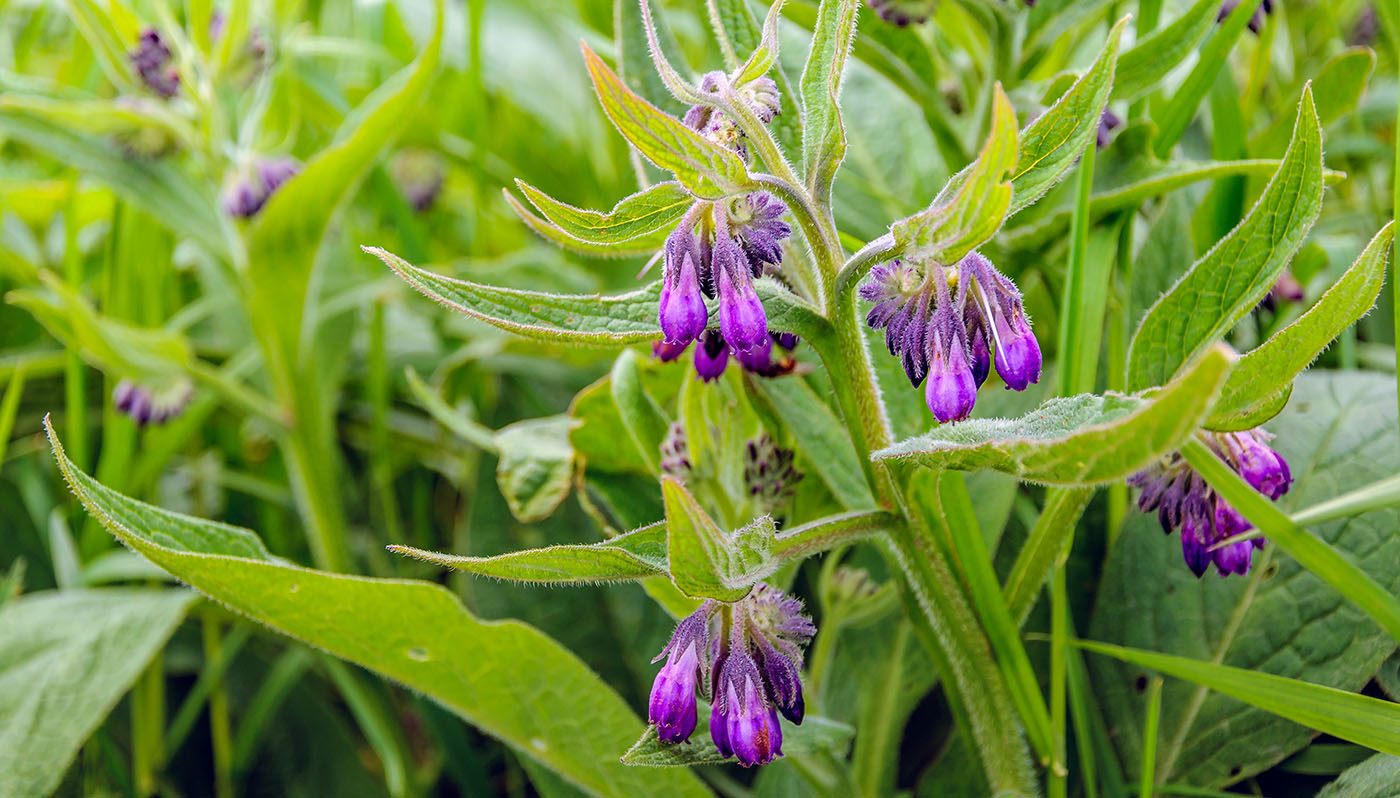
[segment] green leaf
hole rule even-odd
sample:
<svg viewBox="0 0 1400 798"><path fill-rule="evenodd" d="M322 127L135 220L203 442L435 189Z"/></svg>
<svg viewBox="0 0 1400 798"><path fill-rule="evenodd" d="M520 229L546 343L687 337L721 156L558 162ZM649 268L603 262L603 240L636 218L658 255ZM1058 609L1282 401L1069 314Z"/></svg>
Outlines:
<svg viewBox="0 0 1400 798"><path fill-rule="evenodd" d="M649 726L642 736L622 757L622 763L632 766L671 767L727 763L733 760L722 756L711 740L708 729L709 707L702 700L698 709L699 723L689 742L669 744L660 741L655 726ZM783 755L832 755L843 756L856 732L850 725L818 716L807 715L800 726L795 726L781 717Z"/></svg>
<svg viewBox="0 0 1400 798"><path fill-rule="evenodd" d="M1247 576L1224 579L1210 574L1199 580L1184 566L1178 537L1164 537L1156 517L1133 511L1107 558L1088 634L1098 640L1303 680L1343 690L1359 690L1370 680L1396 643L1373 621L1270 539ZM1292 404L1269 427L1277 436L1272 445L1286 458L1297 481L1277 505L1284 512L1316 504L1352 487L1400 473L1400 454L1393 378L1375 374L1310 372L1298 379ZM1310 742L1313 732L1202 688L1169 682L1164 692L1161 742L1158 749L1158 780L1217 788L1268 768ZM1400 554L1400 539L1392 533L1400 522L1400 511L1390 508L1311 526L1308 534L1340 551L1390 591L1400 590L1400 575L1393 566ZM1093 661L1096 692L1124 767L1135 777L1140 756L1143 698L1137 687L1143 670L1100 660Z"/></svg>
<svg viewBox="0 0 1400 798"><path fill-rule="evenodd" d="M576 422L566 414L549 417L530 419L511 424L494 433L494 444L499 457L496 472L497 483L512 514L522 523L532 523L548 517L569 496L574 470L574 452L568 436Z"/></svg>
<svg viewBox="0 0 1400 798"><path fill-rule="evenodd" d="M1012 185L1007 178L1017 163L1017 134L1015 113L1009 99L998 84L995 90L990 131L981 153L969 167L954 177L930 208L891 225L891 232L897 245L913 259L953 264L992 236L1000 227L1011 202Z"/></svg>
<svg viewBox="0 0 1400 798"><path fill-rule="evenodd" d="M620 418L629 438L654 476L660 476L660 449L668 433L670 420L644 388L638 354L631 350L626 350L619 355L610 373L609 389ZM622 441L613 441L614 446Z"/></svg>
<svg viewBox="0 0 1400 798"><path fill-rule="evenodd" d="M660 168L670 171L694 196L706 199L719 199L745 190L750 183L746 167L737 154L710 141L634 93L584 44L583 54L597 94L607 115L617 129L645 157Z"/></svg>
<svg viewBox="0 0 1400 798"><path fill-rule="evenodd" d="M1348 271L1301 317L1271 337L1257 348L1241 358L1226 383L1215 409L1205 426L1212 429L1248 429L1263 423L1280 411L1293 381L1334 339L1368 312L1375 302L1384 282L1389 251L1394 235L1394 221L1378 232Z"/></svg>
<svg viewBox="0 0 1400 798"><path fill-rule="evenodd" d="M1400 757L1392 755L1375 755L1363 762L1350 768L1341 774L1336 781L1326 786L1317 794L1317 798L1391 798L1400 792Z"/></svg>
<svg viewBox="0 0 1400 798"><path fill-rule="evenodd" d="M531 212L513 195L507 190L503 189L502 193L507 204L530 229L546 240L561 247L584 254L594 256L614 257L651 255L661 250L671 230L661 227L620 243L602 244L581 240L565 232L557 226Z"/></svg>
<svg viewBox="0 0 1400 798"><path fill-rule="evenodd" d="M546 219L566 234L586 243L605 245L626 242L665 227L678 220L696 201L678 183L671 181L663 182L621 200L607 213L577 208L555 200L522 180L515 183Z"/></svg>
<svg viewBox="0 0 1400 798"><path fill-rule="evenodd" d="M1209 688L1313 729L1387 753L1400 754L1400 705L1383 700L1248 669L1231 667L1182 657L1088 641L1078 641L1077 645L1089 651L1113 657Z"/></svg>
<svg viewBox="0 0 1400 798"><path fill-rule="evenodd" d="M50 427L49 433L60 467L77 497L119 540L186 583L235 610L288 635L367 668L434 699L486 732L592 794L623 797L654 794L701 796L709 794L692 775L680 771L627 769L616 760L644 728L623 700L573 654L536 629L515 620L484 622L468 613L452 593L437 585L416 580L378 579L317 571L271 559L253 532L166 511L119 495L73 467Z"/></svg>
<svg viewBox="0 0 1400 798"><path fill-rule="evenodd" d="M1050 400L1033 413L1017 419L973 419L941 426L926 434L874 452L873 459L904 461L936 469L972 470L989 467L1031 482L1062 485L1089 485L1118 481L1182 445L1206 417L1234 359L1219 346L1198 359L1186 373L1155 394L1131 396L1110 393L1106 396L1084 395Z"/></svg>
<svg viewBox="0 0 1400 798"><path fill-rule="evenodd" d="M738 71L733 81L736 86L741 86L766 74L779 59L779 45L778 24L781 18L781 11L785 0L774 0L765 19L758 44Z"/></svg>
<svg viewBox="0 0 1400 798"><path fill-rule="evenodd" d="M802 174L812 195L821 203L830 198L832 183L846 152L847 143L838 101L846 64L856 29L856 15L860 5L859 0L822 0L818 9L810 51L800 79L803 128Z"/></svg>
<svg viewBox="0 0 1400 798"><path fill-rule="evenodd" d="M1222 337L1264 297L1291 259L1319 214L1323 194L1321 134L1309 89L1304 89L1292 143L1280 167L1246 218L1224 239L1200 258L1179 282L1147 312L1132 341L1129 356L1127 385L1132 391L1165 383L1184 362Z"/></svg>
<svg viewBox="0 0 1400 798"><path fill-rule="evenodd" d="M1049 574L1065 554L1065 547L1072 542L1075 528L1093 496L1093 489L1088 488L1048 489L1043 509L1020 551L1003 587L1008 608L1018 627L1024 624Z"/></svg>
<svg viewBox="0 0 1400 798"><path fill-rule="evenodd" d="M185 590L100 589L37 593L6 601L0 608L0 639L5 641L5 653L0 666L0 728L0 773L4 773L4 794L18 796L36 796L54 793L77 752L170 637L197 596Z"/></svg>
<svg viewBox="0 0 1400 798"><path fill-rule="evenodd" d="M1236 5L1233 11L1201 49L1197 62L1181 85L1174 93L1164 109L1153 115L1159 127L1159 134L1154 146L1157 157L1166 159L1185 131L1221 69L1226 63L1230 52L1247 25L1255 9L1259 7L1261 0L1245 0Z"/></svg>
<svg viewBox="0 0 1400 798"><path fill-rule="evenodd" d="M632 580L665 573L667 560L666 525L659 522L599 543L588 545L562 545L512 552L492 557L474 557L439 553L406 546L389 546L391 551L472 574L528 583L569 584Z"/></svg>
<svg viewBox="0 0 1400 798"><path fill-rule="evenodd" d="M1320 123L1325 129L1347 116L1355 109L1367 87L1376 59L1375 53L1367 47L1354 47L1334 56L1318 70L1311 80ZM1275 152L1287 146L1290 130L1286 115L1279 114L1267 130L1250 140L1249 152Z"/></svg>
<svg viewBox="0 0 1400 798"><path fill-rule="evenodd" d="M651 341L661 337L656 315L661 285L660 280L640 290L616 296L582 295L563 295L488 286L439 275L413 265L391 253L375 247L361 247L364 251L377 257L417 290L454 310L527 338L600 346ZM759 279L754 286L767 311L770 329L789 331L808 339L825 335L830 326L812 307L771 279ZM716 314L717 300L708 300L712 317Z"/></svg>
<svg viewBox="0 0 1400 798"><path fill-rule="evenodd" d="M854 448L834 412L803 379L793 377L777 379L754 379L749 383L763 395L793 437L798 448L839 502L848 509L871 508L874 502Z"/></svg>
<svg viewBox="0 0 1400 798"><path fill-rule="evenodd" d="M772 572L771 561L775 528L771 517L764 515L745 527L730 533L721 530L679 481L665 476L661 482L668 532L668 562L672 580L681 592L694 598L714 598L726 601L737 601L749 593L753 584L764 575Z"/></svg>
<svg viewBox="0 0 1400 798"><path fill-rule="evenodd" d="M1022 130L1019 137L1020 147L1012 181L1014 192L1008 214L1013 214L1035 202L1060 180L1091 142L1095 141L1099 122L1112 90L1122 30L1127 22L1126 18L1117 23L1110 32L1105 46L1094 63L1085 73L1053 106Z"/></svg>
<svg viewBox="0 0 1400 798"><path fill-rule="evenodd" d="M1157 30L1121 55L1113 95L1122 100L1135 100L1156 89L1164 77L1188 55L1213 27L1220 8L1219 0L1199 0L1183 12L1177 20L1165 27Z"/></svg>

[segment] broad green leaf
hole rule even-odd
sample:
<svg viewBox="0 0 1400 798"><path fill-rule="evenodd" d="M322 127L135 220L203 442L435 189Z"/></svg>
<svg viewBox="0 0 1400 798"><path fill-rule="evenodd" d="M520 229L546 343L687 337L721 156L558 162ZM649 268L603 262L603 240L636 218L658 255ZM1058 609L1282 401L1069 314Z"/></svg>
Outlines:
<svg viewBox="0 0 1400 798"><path fill-rule="evenodd" d="M1358 690L1367 683L1397 644L1361 610L1270 541L1255 556L1253 569L1246 577L1208 575L1198 580L1184 565L1178 536L1164 537L1155 516L1133 512L1108 557L1087 636L1102 641L1307 681L1342 690ZM1278 437L1271 443L1288 461L1296 481L1277 506L1285 512L1310 506L1348 489L1400 473L1394 380L1378 374L1313 372L1298 378L1292 404L1268 426ZM1313 732L1202 688L1169 681L1164 692L1162 726L1157 758L1159 779L1215 788L1267 769L1312 740ZM1341 552L1390 591L1400 590L1400 575L1393 566L1400 554L1400 539L1392 533L1400 522L1400 512L1389 507L1351 518L1310 525L1308 533ZM1142 669L1095 658L1092 663L1099 700L1125 769L1135 775L1140 759L1143 697L1138 688Z"/></svg>
<svg viewBox="0 0 1400 798"><path fill-rule="evenodd" d="M1155 394L1130 396L1111 393L1105 396L1088 395L1051 399L1034 412L1018 419L975 419L940 426L925 435L879 450L871 456L878 460L898 460L937 469L973 470L986 467L1009 473L1023 480L1056 485L1092 485L1121 480L1161 456L1177 449L1200 426L1223 384L1234 358L1220 346L1205 353L1180 377Z"/></svg>
<svg viewBox="0 0 1400 798"><path fill-rule="evenodd" d="M217 207L217 201L206 185L195 183L169 159L150 160L129 158L112 144L26 112L6 110L0 104L0 131L50 156L86 177L100 181L123 199L144 209L174 232L194 239L210 252L223 257L230 257L235 235Z"/></svg>
<svg viewBox="0 0 1400 798"><path fill-rule="evenodd" d="M871 508L874 502L854 448L834 412L803 379L793 377L778 379L755 379L750 382L766 399L794 439L799 450L842 505L850 509Z"/></svg>
<svg viewBox="0 0 1400 798"><path fill-rule="evenodd" d="M709 712L707 702L701 701L698 710L699 720L697 728L688 742L669 744L660 741L655 727L651 725L621 759L624 764L633 766L668 767L730 763L733 759L722 756L709 737ZM855 734L855 729L844 723L813 715L807 715L800 726L794 726L784 718L780 719L782 731L782 747L784 755L830 755L843 756Z"/></svg>
<svg viewBox="0 0 1400 798"><path fill-rule="evenodd" d="M626 350L618 356L610 373L609 385L610 393L627 434L653 475L660 475L660 449L668 433L670 420L644 388L638 354L631 350ZM623 441L613 441L613 445L620 445Z"/></svg>
<svg viewBox="0 0 1400 798"><path fill-rule="evenodd" d="M745 190L750 183L746 167L737 154L710 141L634 93L584 44L583 54L597 94L608 117L623 136L644 156L658 167L672 172L678 181L696 196L707 199L719 199Z"/></svg>
<svg viewBox="0 0 1400 798"><path fill-rule="evenodd" d="M661 284L656 282L641 290L610 297L595 295L563 295L488 286L439 275L411 264L381 248L363 247L364 251L379 258L417 290L452 309L527 338L602 346L650 341L660 337L657 313ZM773 280L761 279L754 284L767 312L770 329L791 331L806 339L824 335L830 326L814 309ZM717 314L717 300L708 300L712 317Z"/></svg>
<svg viewBox="0 0 1400 798"><path fill-rule="evenodd" d="M581 240L567 233L549 221L534 214L507 190L503 189L504 200L529 228L546 240L563 248L592 256L615 257L651 255L661 251L669 231L664 226L619 243L602 244Z"/></svg>
<svg viewBox="0 0 1400 798"><path fill-rule="evenodd" d="M1011 202L1012 186L1007 177L1017 164L1017 139L1016 118L1009 99L998 84L995 91L989 136L979 156L970 166L950 181L957 186L943 191L932 207L891 225L891 232L897 245L912 258L953 264L988 239L999 229Z"/></svg>
<svg viewBox="0 0 1400 798"><path fill-rule="evenodd" d="M1350 768L1341 774L1336 781L1326 786L1317 794L1317 798L1391 798L1400 793L1400 757L1393 755L1375 755L1363 762Z"/></svg>
<svg viewBox="0 0 1400 798"><path fill-rule="evenodd" d="M1076 644L1089 651L1109 656L1200 685L1317 730L1390 754L1400 754L1400 705L1384 700L1252 670L1154 652L1089 641L1081 641Z"/></svg>
<svg viewBox="0 0 1400 798"><path fill-rule="evenodd" d="M1044 506L1019 553L1003 588L1009 610L1018 627L1024 624L1049 574L1064 555L1065 546L1072 542L1075 528L1093 496L1093 488L1061 488L1047 491Z"/></svg>
<svg viewBox="0 0 1400 798"><path fill-rule="evenodd" d="M627 242L665 227L678 220L696 201L677 182L666 181L619 201L611 211L606 213L577 208L555 200L524 181L517 180L516 184L543 216L565 233L586 243L605 245Z"/></svg>
<svg viewBox="0 0 1400 798"><path fill-rule="evenodd" d="M688 772L626 769L617 759L644 729L641 720L582 661L538 630L517 621L483 622L466 611L454 594L437 585L415 580L379 579L315 571L270 558L255 534L247 530L177 514L121 496L74 468L50 427L49 433L61 470L83 505L126 545L209 597L278 631L367 668L433 698L478 727L592 794L622 798L647 794L703 796L709 793Z"/></svg>
<svg viewBox="0 0 1400 798"><path fill-rule="evenodd" d="M1220 399L1206 424L1210 429L1248 429L1265 422L1280 410L1293 381L1334 339L1368 312L1375 302L1384 282L1389 251L1394 235L1394 221L1378 232L1348 271L1304 315L1241 358L1226 383Z"/></svg>
<svg viewBox="0 0 1400 798"><path fill-rule="evenodd" d="M75 755L173 633L196 595L183 590L100 589L37 593L4 602L0 609L0 640L5 641L0 666L0 758L4 795L37 796L53 793Z"/></svg>
<svg viewBox="0 0 1400 798"><path fill-rule="evenodd" d="M847 142L839 108L839 95L847 60L855 33L859 0L822 0L818 9L810 51L800 79L802 104L803 140L802 174L811 193L820 203L830 198L832 181L846 153Z"/></svg>
<svg viewBox="0 0 1400 798"><path fill-rule="evenodd" d="M547 518L569 496L574 472L574 452L568 436L575 423L567 414L516 422L501 429L493 435L498 458L496 473L497 482L511 512L520 522L529 523Z"/></svg>
<svg viewBox="0 0 1400 798"><path fill-rule="evenodd" d="M433 552L406 546L389 546L391 551L469 573L520 582L556 584L587 583L639 579L665 573L667 561L666 528L665 523L656 523L597 544L585 545L562 545L512 552L492 557L474 557Z"/></svg>
<svg viewBox="0 0 1400 798"><path fill-rule="evenodd" d="M668 534L668 564L673 583L687 596L735 601L747 595L756 581L771 571L770 566L775 530L772 517L764 516L745 527L731 533L721 530L679 481L665 476L661 482Z"/></svg>
<svg viewBox="0 0 1400 798"><path fill-rule="evenodd" d="M1165 160L1185 131L1221 69L1226 63L1231 50L1245 29L1255 9L1260 6L1261 0L1243 0L1223 22L1213 36L1202 47L1196 64L1163 109L1153 115L1160 131L1154 145L1156 156Z"/></svg>
<svg viewBox="0 0 1400 798"><path fill-rule="evenodd" d="M1188 55L1212 28L1220 8L1219 0L1198 0L1173 23L1154 32L1121 55L1113 95L1122 100L1135 100L1157 88L1162 79Z"/></svg>
<svg viewBox="0 0 1400 798"><path fill-rule="evenodd" d="M1127 385L1133 391L1165 383L1182 364L1223 336L1264 297L1299 247L1320 212L1323 191L1321 134L1309 89L1303 90L1293 141L1279 169L1245 219L1224 239L1203 256L1146 314L1132 341L1129 356Z"/></svg>
<svg viewBox="0 0 1400 798"><path fill-rule="evenodd" d="M1096 137L1099 122L1112 90L1122 30L1127 22L1126 18L1119 21L1110 32L1105 46L1094 63L1085 73L1053 106L1022 130L1019 137L1020 147L1012 180L1014 193L1008 214L1013 214L1035 202L1059 181Z"/></svg>

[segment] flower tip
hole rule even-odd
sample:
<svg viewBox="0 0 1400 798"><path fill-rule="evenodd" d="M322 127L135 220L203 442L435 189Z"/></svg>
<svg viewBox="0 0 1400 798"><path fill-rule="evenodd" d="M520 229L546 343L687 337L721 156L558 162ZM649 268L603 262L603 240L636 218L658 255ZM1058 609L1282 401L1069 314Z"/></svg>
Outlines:
<svg viewBox="0 0 1400 798"><path fill-rule="evenodd" d="M961 345L953 346L948 360L930 369L925 388L926 405L941 424L964 420L970 415L976 400L976 386L973 373L961 351Z"/></svg>

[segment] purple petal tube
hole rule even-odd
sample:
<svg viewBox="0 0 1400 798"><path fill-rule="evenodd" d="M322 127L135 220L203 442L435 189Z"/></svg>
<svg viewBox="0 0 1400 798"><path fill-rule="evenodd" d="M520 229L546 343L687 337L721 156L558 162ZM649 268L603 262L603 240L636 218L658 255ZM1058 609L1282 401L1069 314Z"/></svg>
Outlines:
<svg viewBox="0 0 1400 798"><path fill-rule="evenodd" d="M1018 307L1012 314L1013 318L1009 322L1005 314L998 312L994 321L998 338L995 365L997 372L1009 388L1020 391L1039 381L1042 364L1042 357L1038 342Z"/></svg>
<svg viewBox="0 0 1400 798"><path fill-rule="evenodd" d="M737 244L726 237L716 239L712 255L712 266L717 284L719 299L720 330L727 343L736 350L742 352L761 346L768 338L766 312L753 287L744 257Z"/></svg>
<svg viewBox="0 0 1400 798"><path fill-rule="evenodd" d="M947 351L943 351L942 335L935 333L932 344L933 352L925 389L926 403L933 414L942 424L965 419L973 409L976 398L976 384L961 341L954 334Z"/></svg>
<svg viewBox="0 0 1400 798"><path fill-rule="evenodd" d="M733 651L724 662L717 687L715 707L717 711L712 710L711 733L715 744L723 753L727 747L744 767L749 767L768 763L781 753L782 736L776 709L769 705L765 699L761 675L751 657L745 651Z"/></svg>
<svg viewBox="0 0 1400 798"><path fill-rule="evenodd" d="M681 620L661 656L667 656L667 661L655 678L649 700L649 722L657 726L659 739L667 743L677 743L687 740L694 731L697 723L696 686L708 646L707 635L708 611L704 608Z"/></svg>
<svg viewBox="0 0 1400 798"><path fill-rule="evenodd" d="M709 329L700 336L698 344L695 348L694 363L697 374L706 382L712 381L719 378L724 372L729 356L729 348L721 334L717 330Z"/></svg>
<svg viewBox="0 0 1400 798"><path fill-rule="evenodd" d="M674 346L685 346L705 331L708 315L701 289L697 265L690 252L685 252L673 272L669 267L667 278L661 292L658 316L665 343Z"/></svg>
<svg viewBox="0 0 1400 798"><path fill-rule="evenodd" d="M663 362L671 362L680 358L686 350L688 345L676 345L668 344L662 341L653 341L652 346L652 352L654 357Z"/></svg>
<svg viewBox="0 0 1400 798"><path fill-rule="evenodd" d="M1254 547L1250 541L1242 541L1217 548L1212 552L1214 561L1221 575L1233 573L1244 575L1249 570ZM1217 542L1251 529L1252 525L1231 505L1222 498L1216 496L1214 516L1215 538Z"/></svg>
<svg viewBox="0 0 1400 798"><path fill-rule="evenodd" d="M1254 488L1272 500L1276 500L1288 491L1292 480L1289 468L1285 460L1250 431L1231 436L1232 449L1239 473Z"/></svg>
<svg viewBox="0 0 1400 798"><path fill-rule="evenodd" d="M805 704L803 696L800 673L797 663L773 646L765 645L762 647L761 668L767 690L775 705L782 715L795 724L800 725L805 715Z"/></svg>
<svg viewBox="0 0 1400 798"><path fill-rule="evenodd" d="M1209 520L1204 517L1198 517L1192 514L1187 514L1180 527L1183 556L1188 567L1200 579L1212 563L1212 554L1205 539L1209 532Z"/></svg>
<svg viewBox="0 0 1400 798"><path fill-rule="evenodd" d="M747 351L740 351L735 353L736 358L744 369L761 375L766 374L772 369L772 359L773 345L771 336L760 345Z"/></svg>

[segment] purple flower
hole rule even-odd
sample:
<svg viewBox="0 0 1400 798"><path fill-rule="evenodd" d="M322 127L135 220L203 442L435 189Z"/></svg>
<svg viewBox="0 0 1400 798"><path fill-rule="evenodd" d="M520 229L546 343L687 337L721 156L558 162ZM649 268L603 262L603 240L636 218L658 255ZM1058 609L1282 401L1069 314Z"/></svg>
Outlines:
<svg viewBox="0 0 1400 798"><path fill-rule="evenodd" d="M928 20L934 12L937 4L934 0L866 0L866 4L884 21L900 27L905 27L911 24L920 24Z"/></svg>
<svg viewBox="0 0 1400 798"><path fill-rule="evenodd" d="M164 387L148 387L127 379L121 379L113 392L113 402L115 409L131 418L139 426L160 425L180 415L193 397L193 384L187 379L179 376Z"/></svg>
<svg viewBox="0 0 1400 798"><path fill-rule="evenodd" d="M966 350L955 331L946 338L936 333L931 345L933 351L925 391L925 399L930 410L941 424L966 419L975 405L977 387L973 372L966 359Z"/></svg>
<svg viewBox="0 0 1400 798"><path fill-rule="evenodd" d="M1096 135L1096 147L1101 150L1109 145L1113 130L1122 125L1122 119L1115 114L1111 109L1105 108L1101 115Z"/></svg>
<svg viewBox="0 0 1400 798"><path fill-rule="evenodd" d="M1305 289L1301 282L1290 271L1285 270L1276 281L1268 294L1260 301L1259 306L1272 311L1280 304L1291 302L1302 302L1305 298Z"/></svg>
<svg viewBox="0 0 1400 798"><path fill-rule="evenodd" d="M1261 4L1253 11L1247 24L1250 31L1257 35L1262 29L1266 16L1272 13L1274 3L1273 0L1263 0ZM1241 0L1225 0L1221 4L1217 17L1217 22L1223 22L1239 5Z"/></svg>
<svg viewBox="0 0 1400 798"><path fill-rule="evenodd" d="M650 694L648 716L649 722L657 726L659 738L664 742L675 743L687 740L694 731L697 723L697 709L696 690L697 682L707 664L704 660L708 655L707 630L711 606L707 604L680 622L667 645L653 662L665 657L667 661L656 677Z"/></svg>
<svg viewBox="0 0 1400 798"><path fill-rule="evenodd" d="M283 157L257 159L251 167L240 170L227 183L223 198L223 205L226 212L236 218L249 218L257 214L275 191L298 173L300 166L294 159Z"/></svg>
<svg viewBox="0 0 1400 798"><path fill-rule="evenodd" d="M695 349L694 364L696 372L704 382L709 382L719 378L725 370L729 356L729 347L717 330L709 329L702 334Z"/></svg>
<svg viewBox="0 0 1400 798"><path fill-rule="evenodd" d="M1251 565L1253 551L1264 546L1264 539L1258 538L1225 544L1226 540L1252 529L1252 525L1237 509L1220 496L1176 453L1162 462L1131 476L1127 483L1141 489L1137 506L1144 512L1156 511L1164 532L1181 531L1183 554L1189 567L1200 578L1214 561L1221 576L1247 573ZM1266 443L1273 437L1260 428L1239 432L1204 432L1201 436L1216 454L1255 488L1273 501L1286 493L1292 481L1287 462Z"/></svg>
<svg viewBox="0 0 1400 798"><path fill-rule="evenodd" d="M663 362L671 362L680 358L686 351L688 344L674 345L666 343L662 341L652 341L652 352L654 357Z"/></svg>
<svg viewBox="0 0 1400 798"><path fill-rule="evenodd" d="M742 352L761 346L768 340L767 320L765 310L754 289L747 260L737 243L725 235L720 235L715 241L712 251L711 261L719 298L720 330L726 341L735 350Z"/></svg>
<svg viewBox="0 0 1400 798"><path fill-rule="evenodd" d="M151 26L141 31L136 48L130 52L129 57L134 69L143 82L152 92L165 99L170 99L178 92L180 81L178 72L172 64L172 53L157 30Z"/></svg>
<svg viewBox="0 0 1400 798"><path fill-rule="evenodd" d="M730 652L723 662L716 685L710 723L712 740L723 755L734 755L742 766L749 767L768 763L781 754L782 733L776 708L766 700L763 680L754 661L745 650Z"/></svg>
<svg viewBox="0 0 1400 798"><path fill-rule="evenodd" d="M693 234L679 228L669 236L665 246L665 261L658 315L664 343L677 346L687 345L705 331L708 317L701 285L699 263L700 251L698 243Z"/></svg>
<svg viewBox="0 0 1400 798"><path fill-rule="evenodd" d="M744 484L749 495L754 500L760 513L771 514L788 502L795 492L797 483L805 476L794 468L795 451L778 446L766 432L757 438L747 441L743 473Z"/></svg>

